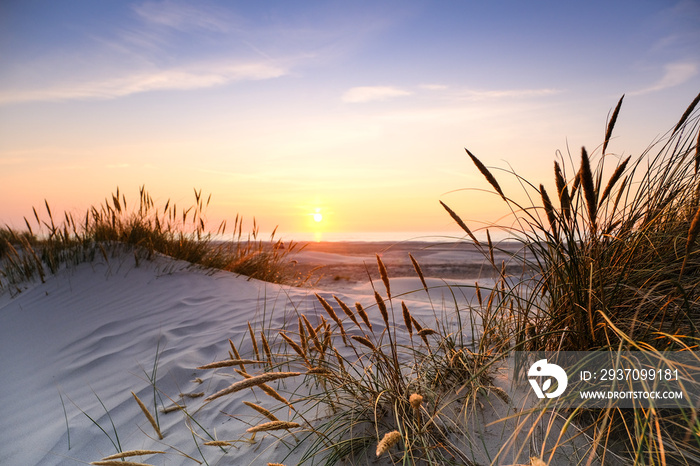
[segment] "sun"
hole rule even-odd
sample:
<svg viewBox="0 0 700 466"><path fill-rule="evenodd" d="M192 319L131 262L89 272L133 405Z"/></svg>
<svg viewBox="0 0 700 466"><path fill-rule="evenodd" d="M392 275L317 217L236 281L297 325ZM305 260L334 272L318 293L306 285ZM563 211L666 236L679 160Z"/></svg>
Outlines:
<svg viewBox="0 0 700 466"><path fill-rule="evenodd" d="M321 222L323 219L323 215L319 212L317 212L313 214L313 218L316 223Z"/></svg>

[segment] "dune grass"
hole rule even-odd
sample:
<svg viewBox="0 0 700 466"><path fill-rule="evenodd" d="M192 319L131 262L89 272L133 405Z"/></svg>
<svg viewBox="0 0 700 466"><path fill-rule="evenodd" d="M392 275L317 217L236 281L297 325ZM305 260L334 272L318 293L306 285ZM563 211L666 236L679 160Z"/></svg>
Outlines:
<svg viewBox="0 0 700 466"><path fill-rule="evenodd" d="M20 231L7 227L0 229L0 291L6 289L19 293L21 283L38 278L43 282L47 273L54 273L62 267L92 261L99 257L107 261L117 251L126 247L132 250L137 262L154 258L157 253L204 267L229 271L266 281L278 283L302 283L305 279L295 272L291 256L299 249L297 244L292 242L286 244L275 238L275 231L267 241L261 238L255 219L250 233L244 233L243 217L235 216L232 232L227 233L227 225L224 221L213 231L207 230L206 211L212 196L205 199L200 191L194 190L195 201L193 205L180 209L168 199L162 207L156 205L145 187L140 187L138 206L130 210L125 195L118 190L101 204L92 207L79 219L67 212L57 221L47 201L44 206L46 214L40 215L34 207L32 222L25 217L26 230Z"/></svg>
<svg viewBox="0 0 700 466"><path fill-rule="evenodd" d="M471 327L489 326L493 304L502 299L497 288L487 291L483 309L475 309L468 323L460 321L458 308L452 314L447 308L437 311L430 325L414 316L401 297L392 295L387 270L378 256L377 263L383 285L382 293L377 289L372 303L349 305L337 297L316 295L318 306L313 312L298 312L297 323L280 330L264 329L268 340L276 343L270 357L244 361L231 342L230 359L208 364L197 369L214 370L234 366L243 379L206 398L212 402L238 388L259 387L263 393L280 402L279 411L289 410L290 420L297 423L296 427L281 426L290 433L280 436L280 442L293 435L290 454L295 454L299 464L335 464L346 460L354 464L365 464L379 456L407 464L476 464L472 460L479 441L466 427L483 403L508 403L508 395L494 384L489 368L503 351L507 341L491 336L474 342L465 334ZM263 383L288 376L296 379L292 393L281 393ZM270 424L271 412L265 411L262 421ZM254 349L256 331L247 335ZM424 281L419 265L414 261L417 275ZM254 426L249 432L264 431Z"/></svg>
<svg viewBox="0 0 700 466"><path fill-rule="evenodd" d="M607 149L622 103L621 98L608 123L604 141L595 161L583 147L578 168L572 160L569 168L574 175L568 178L565 160L554 162L554 188L550 188L551 198L543 184L536 185L512 173L527 191L528 198L542 203L523 204L505 195L488 169L467 149L468 155L511 210L516 226L508 230L518 238L526 252L524 266L533 272L532 280L516 283L521 290L521 320L513 329L516 343L522 347L584 351L601 348L616 348L627 339L610 330L612 325L634 341L646 343L658 349L678 349L685 345L671 338L659 338L661 333L697 338L698 334L700 287L700 252L695 242L700 226L700 197L698 115L692 112L699 99L693 102L674 129L634 160L608 153Z"/></svg>
<svg viewBox="0 0 700 466"><path fill-rule="evenodd" d="M700 116L696 108L700 99L698 94L672 130L654 142L637 158L617 156L606 151L624 99L619 101L608 122L603 144L591 155L582 147L579 164L561 159L554 163L554 189L530 182L510 171L524 189L529 203L523 203L504 193L492 171L467 149L468 156L510 210L514 227L491 226L508 230L522 245L523 268L530 272L523 280L503 280L508 286L507 294L518 303L515 314L501 307L499 314L513 316L508 331L515 350L622 351L649 351L663 357L661 351L698 351L700 316L700 248L696 242L700 226ZM697 464L700 460L700 442L697 409L617 409L614 402L605 410L575 410L555 409L553 414L590 431L590 452L584 464ZM458 214L442 204L487 257L492 256L491 247L482 246ZM526 413L524 417L542 416L544 409ZM691 370L698 374L699 359Z"/></svg>
<svg viewBox="0 0 700 466"><path fill-rule="evenodd" d="M407 306L392 294L385 266L378 260L385 296L376 291L371 313L382 318L370 323L364 305L357 303L355 312L341 300L316 296L325 315L299 313L297 329L282 329L274 361L269 361L267 371L282 371L294 366L309 388L278 399L301 427L292 430L302 438L289 447L304 450L300 462L313 464L364 463L377 456L387 457L395 464L478 464L474 452L481 449L479 434L469 427L471 417L498 398L509 404L508 395L493 385L491 366L512 351L624 351L697 351L700 308L700 248L696 243L700 227L700 117L696 110L698 95L673 130L651 144L645 152L634 159L609 153L608 146L623 103L621 99L608 121L603 143L591 156L583 147L579 162L560 160L554 163L554 188L531 182L509 171L525 190L529 205L507 195L490 169L467 149L468 157L511 211L513 224L505 228L522 245L521 276L508 276L506 267L493 261L496 248L487 229L484 244L451 207L441 204L491 264L500 280L492 289L476 289L478 301L464 310L456 306L449 322L444 311L436 312L431 328L413 318ZM618 409L613 401L606 409L561 408L549 403L503 418L503 448L487 461L499 465L509 456L533 464L560 464L559 450L576 452L562 457L572 464L696 464L700 459L700 428L696 407ZM476 339L464 339L468 329L478 329ZM419 264L413 259L417 274L425 284ZM538 434L534 426L544 423L545 431ZM252 378L244 367L237 373Z"/></svg>
<svg viewBox="0 0 700 466"><path fill-rule="evenodd" d="M434 306L434 318L427 322L412 315L408 296L392 294L388 270L378 256L377 265L381 277L371 302L350 304L330 294L317 293L314 310L295 309L297 320L277 329L248 325L251 354L241 354L230 339L230 359L199 366L213 378L236 371L238 379L221 390L206 394L205 403L224 403L226 397L243 389L261 393L278 403L270 410L250 401L242 402L260 418L246 434L273 437L290 450L282 450L281 463L328 464L366 464L377 459L395 464L464 465L503 464L512 457L522 464L579 464L690 465L700 463L700 424L696 409L618 408L613 401L606 409L563 408L551 404L517 412L490 423L502 426L502 447L497 453L485 452L483 414L490 405L513 407L507 393L495 384L493 369L512 351L697 351L700 314L700 119L697 96L674 128L635 159L607 152L615 124L621 114L622 98L610 116L600 149L554 162L554 187L547 188L510 172L525 190L527 204L504 192L492 170L467 149L467 156L511 212L512 223L504 228L522 245L521 276L508 275L510 268L493 260L497 248L486 229L486 240L445 203L441 204L491 264L499 279L489 288L474 287L476 301L465 306ZM142 260L158 253L271 281L283 281L289 278L288 257L294 246L282 249L279 242L259 240L256 226L246 239L237 217L232 241L222 244L213 240L226 229L224 224L214 233L207 232L203 213L208 203L195 191L195 206L181 211L168 202L160 212L142 189L138 208L128 212L125 198L117 193L76 223L68 213L60 224L55 223L47 203L47 221L33 211L41 232L4 230L0 236L4 263L0 286L11 287L24 280L54 272L62 266L103 256L107 261L113 246L128 244ZM410 258L428 296L432 293L417 261ZM194 414L177 405L185 414L196 443ZM207 445L223 447L230 443L208 435Z"/></svg>

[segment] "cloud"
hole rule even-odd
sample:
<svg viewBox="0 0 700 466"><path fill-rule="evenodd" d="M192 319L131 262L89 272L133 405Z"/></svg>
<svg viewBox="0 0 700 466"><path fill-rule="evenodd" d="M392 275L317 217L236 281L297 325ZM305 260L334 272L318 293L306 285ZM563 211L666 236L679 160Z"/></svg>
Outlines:
<svg viewBox="0 0 700 466"><path fill-rule="evenodd" d="M67 83L62 85L31 89L14 89L0 92L0 105L4 104L41 101L54 101L100 99L111 99L145 92L163 90L186 90L206 88L244 80L261 80L275 78L287 74L287 70L281 66L269 63L243 63L241 64L226 64L204 67L195 66L189 68L171 69L137 72L122 77L80 82Z"/></svg>
<svg viewBox="0 0 700 466"><path fill-rule="evenodd" d="M458 93L460 97L471 99L488 99L511 98L538 97L557 94L561 92L559 89L550 89L546 88L544 89L515 89L493 90L472 90L472 89L460 91Z"/></svg>
<svg viewBox="0 0 700 466"><path fill-rule="evenodd" d="M133 6L133 9L141 19L151 23L183 31L185 30L200 29L220 32L224 32L230 29L230 23L226 17L229 16L222 11L217 11L207 6L200 3L195 4L178 3L168 0L160 2L146 2L139 5Z"/></svg>
<svg viewBox="0 0 700 466"><path fill-rule="evenodd" d="M682 62L678 63L671 63L664 66L664 74L656 83L646 88L630 93L632 95L637 95L655 92L680 85L688 81L698 75L699 68L697 63L687 62Z"/></svg>
<svg viewBox="0 0 700 466"><path fill-rule="evenodd" d="M347 103L364 103L374 101L381 101L396 97L406 96L412 94L412 92L390 86L363 86L359 87L354 87L346 91L342 96L342 100Z"/></svg>
<svg viewBox="0 0 700 466"><path fill-rule="evenodd" d="M448 86L440 84L424 84L419 86L420 88L433 91L445 90L449 87Z"/></svg>

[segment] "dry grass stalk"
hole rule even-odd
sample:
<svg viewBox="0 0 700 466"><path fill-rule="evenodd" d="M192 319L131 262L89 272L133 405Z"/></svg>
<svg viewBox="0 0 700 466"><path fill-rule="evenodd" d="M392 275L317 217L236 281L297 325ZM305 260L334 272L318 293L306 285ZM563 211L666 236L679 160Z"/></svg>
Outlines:
<svg viewBox="0 0 700 466"><path fill-rule="evenodd" d="M351 338L360 343L366 346L372 350L373 351L377 351L377 349L374 345L368 338L360 336L351 336Z"/></svg>
<svg viewBox="0 0 700 466"><path fill-rule="evenodd" d="M561 208L562 212L567 220L570 220L570 204L571 204L566 182L564 178L559 164L555 161L554 163L555 181L557 188L557 193Z"/></svg>
<svg viewBox="0 0 700 466"><path fill-rule="evenodd" d="M550 199L546 191L544 186L540 183L540 191L543 203L543 205L553 236L557 236L556 222L556 218L552 204Z"/></svg>
<svg viewBox="0 0 700 466"><path fill-rule="evenodd" d="M205 365L196 367L196 369L204 370L224 367L228 367L236 365L261 363L262 361L257 360L245 359L228 359L230 360L225 360L213 362Z"/></svg>
<svg viewBox="0 0 700 466"><path fill-rule="evenodd" d="M480 160L473 155L469 150L465 148L465 150L469 156L482 174L503 199L506 200L505 196L503 192L495 178L486 167L482 164Z"/></svg>
<svg viewBox="0 0 700 466"><path fill-rule="evenodd" d="M372 326L370 322L367 314L362 305L358 302L357 303L356 301L355 306L359 314L363 321L369 329L370 331L372 330Z"/></svg>
<svg viewBox="0 0 700 466"><path fill-rule="evenodd" d="M347 374L343 360L340 354L334 346L333 350L339 365L342 374Z"/></svg>
<svg viewBox="0 0 700 466"><path fill-rule="evenodd" d="M208 446L221 447L228 446L232 446L231 442L218 440L214 440L216 441L208 441L203 443L203 445Z"/></svg>
<svg viewBox="0 0 700 466"><path fill-rule="evenodd" d="M601 206L604 200L608 197L612 190L612 189L622 175L627 165L631 158L629 155L616 169L612 175L600 198L598 206Z"/></svg>
<svg viewBox="0 0 700 466"><path fill-rule="evenodd" d="M419 409L421 405L424 397L416 393L412 393L409 398L409 402L414 410L418 410Z"/></svg>
<svg viewBox="0 0 700 466"><path fill-rule="evenodd" d="M204 399L208 402L223 396L248 388L261 385L262 384L279 379L301 375L299 372L272 372L253 377L237 382L222 390Z"/></svg>
<svg viewBox="0 0 700 466"><path fill-rule="evenodd" d="M318 337L317 332L306 317L305 315L302 315L305 324L308 332L318 352L322 354L322 346Z"/></svg>
<svg viewBox="0 0 700 466"><path fill-rule="evenodd" d="M182 398L198 398L204 396L204 394L203 392L200 392L196 393L181 393L178 395Z"/></svg>
<svg viewBox="0 0 700 466"><path fill-rule="evenodd" d="M331 305L321 296L317 293L315 293L315 296L320 303L321 303L323 308L325 309L328 314L328 315L337 323L341 322Z"/></svg>
<svg viewBox="0 0 700 466"><path fill-rule="evenodd" d="M684 113L675 127L672 133L675 133L679 128L683 126L683 125L694 109L700 101L700 92L691 103Z"/></svg>
<svg viewBox="0 0 700 466"><path fill-rule="evenodd" d="M260 356L257 343L254 332L250 323L249 321L248 323L248 328L254 351L257 360L260 360Z"/></svg>
<svg viewBox="0 0 700 466"><path fill-rule="evenodd" d="M228 339L229 343L234 356L235 356L235 359L242 359L235 346L231 339ZM242 371L246 372L246 369L243 363L240 363L240 367Z"/></svg>
<svg viewBox="0 0 700 466"><path fill-rule="evenodd" d="M420 266L416 259L413 257L411 253L409 253L409 257L416 272L419 277L420 280L426 293L428 292L428 288L425 279L424 275Z"/></svg>
<svg viewBox="0 0 700 466"><path fill-rule="evenodd" d="M607 126L602 152L603 156L605 155L608 144L612 134L613 129L617 120L624 96L624 93L618 102L616 107Z"/></svg>
<svg viewBox="0 0 700 466"><path fill-rule="evenodd" d="M695 174L697 174L700 169L700 131L699 129L696 142L695 153Z"/></svg>
<svg viewBox="0 0 700 466"><path fill-rule="evenodd" d="M308 360L302 348L288 336L284 333L280 332L281 337L292 347L297 354L303 358L308 364Z"/></svg>
<svg viewBox="0 0 700 466"><path fill-rule="evenodd" d="M413 392L409 398L409 402L411 405L414 411L415 422L417 423L419 429L423 428L422 427L422 417L420 412L420 408L423 401L423 396Z"/></svg>
<svg viewBox="0 0 700 466"><path fill-rule="evenodd" d="M376 456L379 457L386 452L393 446L399 442L402 438L401 433L397 431L393 431L384 435L384 436L377 446L376 452Z"/></svg>
<svg viewBox="0 0 700 466"><path fill-rule="evenodd" d="M271 387L264 383L258 385L258 389L259 388L266 394L272 398L283 403L288 406L293 410L294 408L287 399L283 397L276 391ZM237 369L236 370L237 373L247 379L253 378L253 376Z"/></svg>
<svg viewBox="0 0 700 466"><path fill-rule="evenodd" d="M680 275L682 276L684 272L693 244L697 237L700 232L700 207L699 207L691 223L686 241L686 245L684 259L682 264L681 269Z"/></svg>
<svg viewBox="0 0 700 466"><path fill-rule="evenodd" d="M101 460L99 461L91 462L90 465L107 466L153 466L146 463L134 462L118 460Z"/></svg>
<svg viewBox="0 0 700 466"><path fill-rule="evenodd" d="M439 201L440 203L453 219L468 235L477 246L480 246L480 242L476 238L471 231L464 222L454 211L441 201Z"/></svg>
<svg viewBox="0 0 700 466"><path fill-rule="evenodd" d="M162 451L152 450L131 450L129 451L124 451L120 453L104 457L102 460L113 460L118 459L135 456L139 456L157 454L166 454Z"/></svg>
<svg viewBox="0 0 700 466"><path fill-rule="evenodd" d="M580 177L580 169L576 174L573 181L572 186L572 188L570 194L570 199L574 199L577 191L580 185L581 178Z"/></svg>
<svg viewBox="0 0 700 466"><path fill-rule="evenodd" d="M260 334L261 338L262 345L268 361L271 369L272 367L272 355L271 350L263 331L261 330Z"/></svg>
<svg viewBox="0 0 700 466"><path fill-rule="evenodd" d="M582 186L589 214L589 217L592 229L595 229L596 225L597 207L595 188L588 155L584 147L582 149L581 167L579 172L581 185Z"/></svg>
<svg viewBox="0 0 700 466"><path fill-rule="evenodd" d="M310 369L305 373L308 375L332 375L332 371L326 368L320 367L315 367Z"/></svg>
<svg viewBox="0 0 700 466"><path fill-rule="evenodd" d="M300 342L302 349L305 355L309 350L308 343L304 326L301 316L299 316L298 319L298 325L300 338Z"/></svg>
<svg viewBox="0 0 700 466"><path fill-rule="evenodd" d="M325 317L321 316L321 321L317 326L315 329L316 334L320 341L322 340L321 335L321 330L325 331L326 327L326 322Z"/></svg>
<svg viewBox="0 0 700 466"><path fill-rule="evenodd" d="M379 293L375 291L374 294L377 304L383 319L387 328L389 328L389 324L388 311L385 303L383 299Z"/></svg>
<svg viewBox="0 0 700 466"><path fill-rule="evenodd" d="M267 463L267 466L285 466L284 464L280 463Z"/></svg>
<svg viewBox="0 0 700 466"><path fill-rule="evenodd" d="M379 254L376 254L376 258L381 279L384 285L387 292L387 296L391 299L390 281L388 275L387 270Z"/></svg>
<svg viewBox="0 0 700 466"><path fill-rule="evenodd" d="M171 412L176 411L183 409L183 407L179 405L175 404L174 405L167 407L165 407L160 410L162 412L160 413L166 414Z"/></svg>
<svg viewBox="0 0 700 466"><path fill-rule="evenodd" d="M155 420L144 404L133 391L131 393L134 398L143 412L145 416L154 429L160 439L162 440L163 436Z"/></svg>
<svg viewBox="0 0 700 466"><path fill-rule="evenodd" d="M336 296L334 295L333 297L347 316L359 327L360 325L351 309L341 300Z"/></svg>
<svg viewBox="0 0 700 466"><path fill-rule="evenodd" d="M438 333L434 330L429 328L424 328L417 332L418 336L420 336L426 345L426 346L430 346L427 337L436 333Z"/></svg>
<svg viewBox="0 0 700 466"><path fill-rule="evenodd" d="M412 324L411 315L404 301L402 301L401 306L402 304L402 309L404 322L407 329L409 333L409 336L412 337L413 333L413 328Z"/></svg>
<svg viewBox="0 0 700 466"><path fill-rule="evenodd" d="M274 399L283 403L289 407L289 408L294 410L295 408L291 405L289 401L281 395L275 390L267 384L260 384L258 387L267 395Z"/></svg>
<svg viewBox="0 0 700 466"><path fill-rule="evenodd" d="M417 321L413 316L411 316L411 320L414 328L416 332L418 332L422 331L423 328Z"/></svg>
<svg viewBox="0 0 700 466"><path fill-rule="evenodd" d="M287 430L300 427L298 423L293 422L281 421L270 421L247 429L247 432L254 433L266 431L283 430Z"/></svg>
<svg viewBox="0 0 700 466"><path fill-rule="evenodd" d="M343 326L341 321L330 304L322 297L315 292L316 299L321 303L323 307L331 318L335 321L338 326L340 330L343 342L347 344L346 333Z"/></svg>
<svg viewBox="0 0 700 466"><path fill-rule="evenodd" d="M279 419L271 412L265 408L254 403L246 401L242 401L245 405L250 407L255 410L259 413L261 414L271 421L279 421Z"/></svg>

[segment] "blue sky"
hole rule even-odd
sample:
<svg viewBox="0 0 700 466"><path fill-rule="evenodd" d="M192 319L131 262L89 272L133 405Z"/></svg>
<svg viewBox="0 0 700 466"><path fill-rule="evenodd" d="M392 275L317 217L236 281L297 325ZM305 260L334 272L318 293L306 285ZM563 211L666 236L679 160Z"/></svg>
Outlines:
<svg viewBox="0 0 700 466"><path fill-rule="evenodd" d="M133 198L143 183L157 199L190 203L192 187L214 193L209 214L213 222L239 214L256 217L266 231L279 224L281 232L420 231L457 231L437 202L441 198L474 223L497 219L503 208L492 195L457 189L487 187L463 153L466 146L491 167L512 168L535 183L550 183L555 150L570 147L574 159L584 144L591 150L601 143L607 116L623 93L627 95L611 150L618 155L638 155L651 141L670 129L700 88L700 3L693 1L543 2L254 2L178 1L130 2L104 1L5 1L0 7L0 221L16 226L46 199L57 208L80 212L111 193L117 186ZM315 212L323 213L323 222L313 222Z"/></svg>

